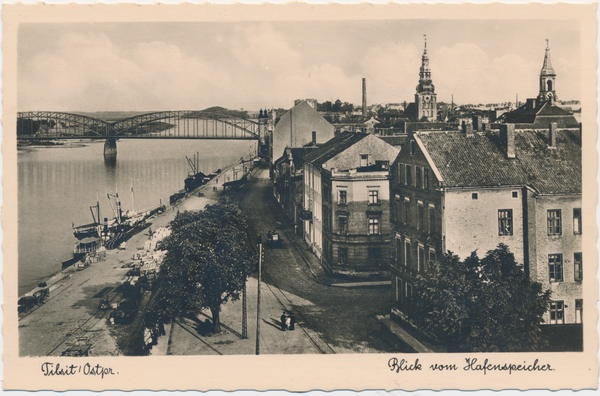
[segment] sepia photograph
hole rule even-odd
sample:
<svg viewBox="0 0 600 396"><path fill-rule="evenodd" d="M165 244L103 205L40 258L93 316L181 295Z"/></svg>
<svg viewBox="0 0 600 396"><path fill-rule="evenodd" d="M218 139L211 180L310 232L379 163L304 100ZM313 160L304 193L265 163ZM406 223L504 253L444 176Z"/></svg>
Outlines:
<svg viewBox="0 0 600 396"><path fill-rule="evenodd" d="M163 358L190 357L209 367L246 355L248 365L283 365L290 361L306 370L346 359L363 356L384 375L418 371L420 375L480 372L498 379L530 375L530 383L561 374L560 356L578 360L590 372L579 388L597 382L596 171L595 74L586 55L595 59L595 6L581 4L569 15L548 4L511 18L519 6L500 6L498 19L480 7L454 6L450 18L442 6L409 8L407 15L390 5L366 18L358 7L344 6L345 17L337 17L329 5L318 18L309 8L280 6L230 7L233 17L215 18L224 9L192 6L165 9L164 18L149 18L120 4L121 16L113 16L116 5L95 5L95 13L72 6L52 9L41 5L3 7L4 48L12 44L5 67L4 126L4 178L15 177L3 200L15 210L3 219L5 237L5 312L4 333L15 343L4 370L13 362L30 366L36 380L61 382L54 390L71 389L64 376L103 378L87 389L104 389L123 369L107 363L131 356L143 368ZM422 381L405 387L388 377L384 389L444 389ZM292 383L283 390L337 389ZM231 389L231 385L198 385L198 390ZM365 389L373 383L366 377L351 389ZM31 389L21 379L11 389ZM191 389L150 385L147 389Z"/></svg>

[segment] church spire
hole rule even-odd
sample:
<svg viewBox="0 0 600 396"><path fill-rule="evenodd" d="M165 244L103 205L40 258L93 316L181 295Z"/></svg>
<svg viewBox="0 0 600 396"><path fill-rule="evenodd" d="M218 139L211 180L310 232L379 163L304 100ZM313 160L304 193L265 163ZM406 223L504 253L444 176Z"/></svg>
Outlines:
<svg viewBox="0 0 600 396"><path fill-rule="evenodd" d="M551 63L550 50L549 43L549 39L546 39L547 45L546 47L544 61L543 66L541 72L542 75L555 75L555 73Z"/></svg>
<svg viewBox="0 0 600 396"><path fill-rule="evenodd" d="M427 52L427 44L426 35L424 35L424 51L422 57L422 64L420 70L420 86L424 86L431 83L431 71L429 65L429 60Z"/></svg>
<svg viewBox="0 0 600 396"><path fill-rule="evenodd" d="M550 101L551 103L557 99L555 83L556 74L552 66L550 52L549 41L550 40L546 39L546 47L544 60L542 69L541 69L539 81L540 85L540 91L538 97L539 103L544 103Z"/></svg>

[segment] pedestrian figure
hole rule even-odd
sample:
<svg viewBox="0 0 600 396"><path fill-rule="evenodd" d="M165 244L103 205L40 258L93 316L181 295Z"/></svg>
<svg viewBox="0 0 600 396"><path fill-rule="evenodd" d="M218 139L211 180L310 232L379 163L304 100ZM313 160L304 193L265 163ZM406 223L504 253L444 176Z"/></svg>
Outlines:
<svg viewBox="0 0 600 396"><path fill-rule="evenodd" d="M166 333L164 325L162 321L160 321L159 324L159 335L166 335Z"/></svg>
<svg viewBox="0 0 600 396"><path fill-rule="evenodd" d="M281 330L284 331L286 330L286 324L287 316L285 311L284 311L280 318L281 322Z"/></svg>
<svg viewBox="0 0 600 396"><path fill-rule="evenodd" d="M291 317L287 315L286 316L286 329L288 330L292 330L291 325Z"/></svg>
<svg viewBox="0 0 600 396"><path fill-rule="evenodd" d="M290 315L290 327L289 329L293 331L295 327L296 320L295 316L292 311L292 313Z"/></svg>

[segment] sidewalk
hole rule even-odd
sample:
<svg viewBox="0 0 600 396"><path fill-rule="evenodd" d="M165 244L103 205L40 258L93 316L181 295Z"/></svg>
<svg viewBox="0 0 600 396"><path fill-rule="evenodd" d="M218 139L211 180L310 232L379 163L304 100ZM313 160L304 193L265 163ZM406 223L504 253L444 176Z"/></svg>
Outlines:
<svg viewBox="0 0 600 396"><path fill-rule="evenodd" d="M247 284L247 339L241 339L242 327L242 301L229 302L223 305L220 313L221 327L221 334L213 334L208 332L208 328L203 322L211 318L210 310L206 310L194 318L181 318L171 325L171 330L167 331L167 335L159 338L158 345L153 348L153 354L182 355L214 355L255 354L256 349L257 297L257 279L249 278ZM259 354L311 354L332 353L331 349L322 341L319 335L302 323L302 318L298 316L295 331L282 331L280 327L280 317L284 310L290 309L286 300L279 295L280 291L261 281L260 322L260 333ZM162 349L161 345L168 345Z"/></svg>

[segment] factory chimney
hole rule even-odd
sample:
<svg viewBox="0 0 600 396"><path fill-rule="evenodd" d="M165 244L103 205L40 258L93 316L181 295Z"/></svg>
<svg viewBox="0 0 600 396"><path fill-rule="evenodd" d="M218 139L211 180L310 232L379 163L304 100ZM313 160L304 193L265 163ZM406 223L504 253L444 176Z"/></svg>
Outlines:
<svg viewBox="0 0 600 396"><path fill-rule="evenodd" d="M366 78L363 78L362 81L362 115L365 116L367 115L367 108L366 89Z"/></svg>

